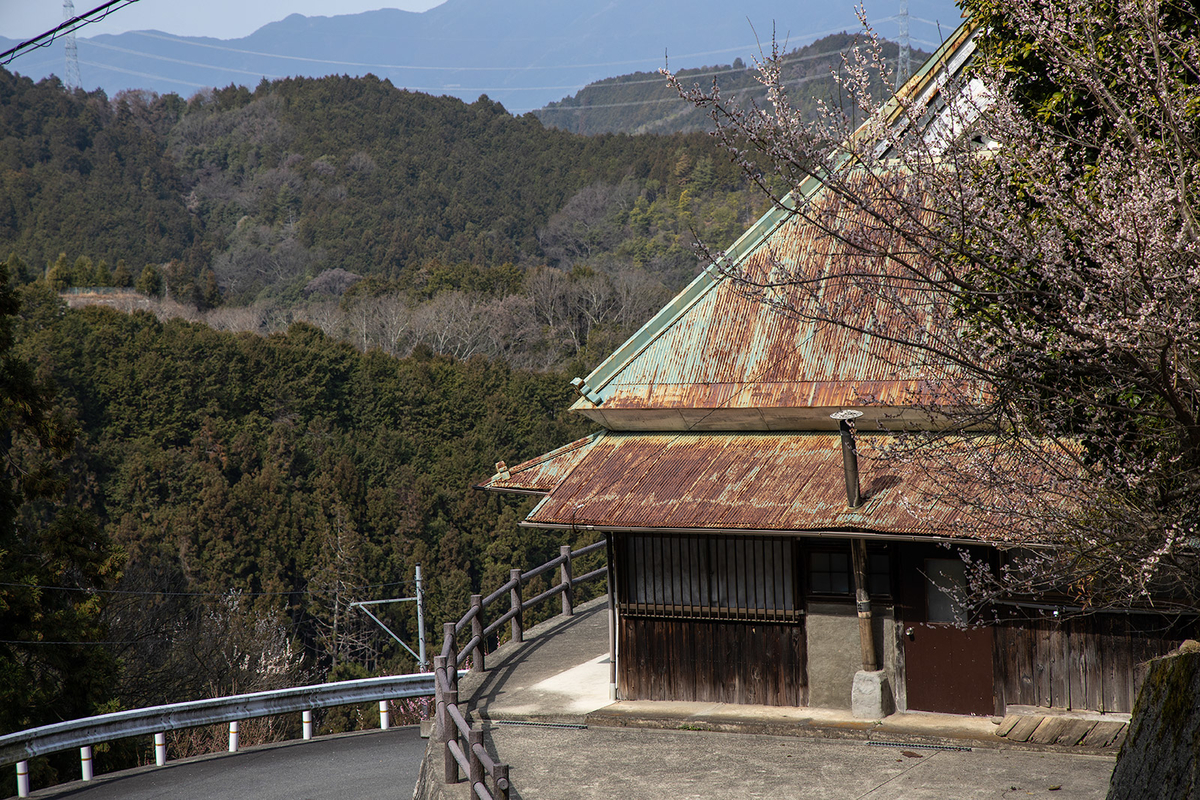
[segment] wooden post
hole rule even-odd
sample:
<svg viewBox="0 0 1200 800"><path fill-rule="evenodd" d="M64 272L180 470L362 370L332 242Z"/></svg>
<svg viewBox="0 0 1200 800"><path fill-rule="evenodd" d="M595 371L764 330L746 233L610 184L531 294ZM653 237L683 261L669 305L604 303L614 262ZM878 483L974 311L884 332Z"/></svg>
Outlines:
<svg viewBox="0 0 1200 800"><path fill-rule="evenodd" d="M495 792L494 796L494 800L509 800L509 766L506 764L496 764L494 771L493 779Z"/></svg>
<svg viewBox="0 0 1200 800"><path fill-rule="evenodd" d="M475 744L482 746L483 740L483 731L480 729L472 729L469 733L468 741L469 753L469 763L470 767L469 776L469 781L472 788L476 783L484 782L484 770L482 762L475 750Z"/></svg>
<svg viewBox="0 0 1200 800"><path fill-rule="evenodd" d="M447 710L444 719L446 732L444 746L444 777L446 783L458 783L460 779L459 774L459 765L450 748L450 742L458 742L459 733L456 723L450 715L448 710L451 704L457 706L458 698L457 690L445 693L445 706Z"/></svg>
<svg viewBox="0 0 1200 800"><path fill-rule="evenodd" d="M878 670L878 664L874 642L871 607L867 581L868 577L868 561L866 540L861 538L851 540L853 569L855 582L856 602L859 625L862 666L863 671L874 672Z"/></svg>
<svg viewBox="0 0 1200 800"><path fill-rule="evenodd" d="M611 700L617 700L617 650L616 637L617 625L615 599L616 588L614 558L614 534L606 532L607 590L608 597L607 602L610 657L609 672L609 696Z"/></svg>
<svg viewBox="0 0 1200 800"><path fill-rule="evenodd" d="M448 622L443 625L444 635L444 641L450 642L447 654L447 660L446 671L447 679L451 689L457 691L458 685L458 651L456 641L455 624L452 622ZM447 650L444 645L443 650Z"/></svg>
<svg viewBox="0 0 1200 800"><path fill-rule="evenodd" d="M483 614L482 595L476 594L471 596L470 603L475 612L471 622L472 638L477 638L478 642L475 648L471 668L471 672L485 671L483 633L484 627L482 618Z"/></svg>
<svg viewBox="0 0 1200 800"><path fill-rule="evenodd" d="M516 584L510 591L510 608L514 613L511 622L511 641L516 642L523 642L523 622L521 580L521 571L513 568L510 572L510 580Z"/></svg>
<svg viewBox="0 0 1200 800"><path fill-rule="evenodd" d="M560 554L564 559L560 567L561 584L563 585L562 600L562 616L573 616L573 595L572 578L571 549L569 545L562 545L560 549Z"/></svg>
<svg viewBox="0 0 1200 800"><path fill-rule="evenodd" d="M435 677L435 710L433 739L444 744L446 740L446 725L447 717L445 707L445 698L442 687L442 683L437 679L436 674L438 670L446 671L446 657L439 655L434 657L433 661Z"/></svg>

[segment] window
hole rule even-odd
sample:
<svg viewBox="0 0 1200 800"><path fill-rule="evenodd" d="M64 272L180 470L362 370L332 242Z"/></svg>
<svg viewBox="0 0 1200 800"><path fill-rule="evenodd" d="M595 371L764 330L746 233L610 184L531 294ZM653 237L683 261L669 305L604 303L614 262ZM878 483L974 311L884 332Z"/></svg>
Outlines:
<svg viewBox="0 0 1200 800"><path fill-rule="evenodd" d="M888 552L868 552L868 591L873 596L891 596L891 566Z"/></svg>
<svg viewBox="0 0 1200 800"><path fill-rule="evenodd" d="M723 537L652 535L630 535L617 537L619 600L623 614L725 619L770 620L790 620L800 617L795 600L793 565L795 554L793 541L779 537Z"/></svg>
<svg viewBox="0 0 1200 800"><path fill-rule="evenodd" d="M812 549L808 555L808 578L807 593L815 595L851 596L855 593L852 558L849 548L835 550L831 544L825 544L823 549ZM867 550L867 588L871 597L889 597L891 593L891 565L889 553L883 546Z"/></svg>
<svg viewBox="0 0 1200 800"><path fill-rule="evenodd" d="M810 554L809 563L809 592L815 594L850 594L853 590L849 552L827 552L815 551Z"/></svg>

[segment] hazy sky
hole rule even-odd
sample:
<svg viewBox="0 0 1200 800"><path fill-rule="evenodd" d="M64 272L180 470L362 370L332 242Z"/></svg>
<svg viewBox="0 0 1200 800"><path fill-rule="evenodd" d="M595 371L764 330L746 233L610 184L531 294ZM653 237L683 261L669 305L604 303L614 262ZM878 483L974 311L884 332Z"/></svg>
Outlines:
<svg viewBox="0 0 1200 800"><path fill-rule="evenodd" d="M104 20L80 29L77 36L91 36L103 33L115 34L130 30L153 29L179 35L236 38L248 35L267 23L279 20L294 12L309 16L330 16L363 12L383 7L422 11L440 4L443 0L140 0L116 11ZM63 20L63 0L0 0L0 34L11 39L26 39L53 28ZM76 15L102 5L106 0L74 0Z"/></svg>

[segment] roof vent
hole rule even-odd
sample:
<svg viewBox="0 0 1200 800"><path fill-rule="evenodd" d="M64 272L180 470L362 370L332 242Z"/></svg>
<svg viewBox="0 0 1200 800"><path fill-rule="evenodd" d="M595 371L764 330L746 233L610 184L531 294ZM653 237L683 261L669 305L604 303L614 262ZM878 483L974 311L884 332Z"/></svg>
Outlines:
<svg viewBox="0 0 1200 800"><path fill-rule="evenodd" d="M863 415L861 411L850 409L845 409L829 415L838 422L841 436L845 481L848 506L853 509L860 507L863 503L860 490L858 465L854 421Z"/></svg>

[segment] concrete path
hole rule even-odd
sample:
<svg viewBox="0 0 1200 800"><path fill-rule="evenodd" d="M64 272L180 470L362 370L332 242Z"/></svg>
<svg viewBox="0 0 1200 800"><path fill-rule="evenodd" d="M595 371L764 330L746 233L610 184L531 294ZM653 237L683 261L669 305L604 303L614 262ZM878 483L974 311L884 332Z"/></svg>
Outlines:
<svg viewBox="0 0 1200 800"><path fill-rule="evenodd" d="M294 741L248 748L235 754L223 753L170 762L162 768L147 767L100 775L90 782L76 781L33 792L30 798L88 800L310 800L370 798L374 800L408 800L412 797L426 742L420 738L418 725L385 730L317 737L309 742Z"/></svg>
<svg viewBox="0 0 1200 800"><path fill-rule="evenodd" d="M880 722L856 720L846 710L786 708L705 703L610 702L608 695L608 627L604 599L580 607L574 618L556 618L527 632L523 645L506 645L487 657L488 671L462 678L459 698L469 698L473 716L488 726L487 746L499 760L510 763L513 797L529 800L614 797L630 800L646 798L834 798L882 800L889 798L1007 798L1029 796L1056 798L1104 798L1114 763L1113 755L1086 754L1064 748L1016 746L995 734L998 726L989 719L925 713L896 714Z"/></svg>

